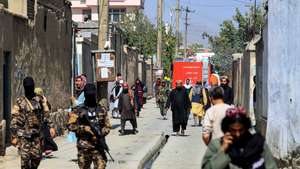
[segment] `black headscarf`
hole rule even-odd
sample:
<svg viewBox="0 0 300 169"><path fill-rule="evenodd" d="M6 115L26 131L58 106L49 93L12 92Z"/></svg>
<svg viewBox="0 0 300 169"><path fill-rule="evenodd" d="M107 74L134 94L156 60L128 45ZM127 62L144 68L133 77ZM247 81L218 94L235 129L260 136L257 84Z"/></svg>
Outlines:
<svg viewBox="0 0 300 169"><path fill-rule="evenodd" d="M35 93L34 92L35 86L34 81L32 77L26 77L23 81L23 85L25 92L25 97L30 100L34 97L35 97Z"/></svg>
<svg viewBox="0 0 300 169"><path fill-rule="evenodd" d="M228 151L228 155L229 155L231 159L231 163L235 165L244 169L248 169L252 168L252 165L257 162L262 158L262 154L264 150L264 144L265 142L264 137L257 133L256 134L252 134L247 131L242 138L238 141L233 143L230 147ZM265 169L265 168L264 164L258 167L258 169Z"/></svg>
<svg viewBox="0 0 300 169"><path fill-rule="evenodd" d="M256 134L252 134L248 131L251 127L251 123L250 119L247 115L247 114L245 110L246 109L234 107L236 108L231 108L226 111L226 115L221 124L221 128L223 132L224 133L229 132L229 127L230 125L235 123L239 123L243 125L246 131L241 135L239 139L234 141L227 151L227 152L231 159L231 163L243 169L248 169L252 168L252 165L257 162L262 158L262 154L264 150L264 146L265 140L261 135L257 133ZM260 166L256 169L265 169L264 163L263 165Z"/></svg>
<svg viewBox="0 0 300 169"><path fill-rule="evenodd" d="M96 88L94 84L90 84L90 83L86 85L84 89L84 93L85 99L84 104L89 107L95 107L97 106L96 93Z"/></svg>

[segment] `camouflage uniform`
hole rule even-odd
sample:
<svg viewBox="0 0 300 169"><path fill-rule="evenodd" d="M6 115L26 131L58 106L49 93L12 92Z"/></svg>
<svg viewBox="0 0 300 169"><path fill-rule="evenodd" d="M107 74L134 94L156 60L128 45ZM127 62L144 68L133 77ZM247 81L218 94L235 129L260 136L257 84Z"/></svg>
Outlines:
<svg viewBox="0 0 300 169"><path fill-rule="evenodd" d="M158 102L160 110L162 116L166 116L167 110L166 111L165 105L167 101L169 94L170 91L169 91L168 87L166 87L160 86L158 90Z"/></svg>
<svg viewBox="0 0 300 169"><path fill-rule="evenodd" d="M43 123L48 123L49 127L53 127L53 123L49 119L50 113L48 108L47 103L43 102L42 97L36 96L29 100L26 97L22 96L17 99L16 105L14 105L12 112L12 119L10 129L11 127L12 138L17 138L17 146L20 150L21 160L21 169L37 169L42 158L42 148L41 141L42 137L41 132L41 128Z"/></svg>
<svg viewBox="0 0 300 169"><path fill-rule="evenodd" d="M94 165L94 169L105 169L106 164L107 160L104 150L100 151L96 149L96 138L94 134L88 125L82 123L80 119L85 115L87 115L91 123L98 125L101 131L102 136L106 136L110 132L111 126L107 113L106 108L98 106L97 108L91 108L84 106L75 109L73 113L71 113L68 123L68 130L75 132L78 139L77 141L78 157L78 164L80 169L89 169L92 161Z"/></svg>

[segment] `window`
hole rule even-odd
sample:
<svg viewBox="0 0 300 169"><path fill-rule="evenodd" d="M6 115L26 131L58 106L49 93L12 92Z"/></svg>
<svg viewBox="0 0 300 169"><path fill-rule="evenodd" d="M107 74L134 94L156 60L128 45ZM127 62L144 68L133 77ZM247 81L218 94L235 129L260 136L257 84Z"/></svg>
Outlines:
<svg viewBox="0 0 300 169"><path fill-rule="evenodd" d="M118 22L122 21L125 13L125 9L109 9L109 21L110 23L114 22Z"/></svg>
<svg viewBox="0 0 300 169"><path fill-rule="evenodd" d="M86 0L80 0L80 4L85 4L86 2Z"/></svg>
<svg viewBox="0 0 300 169"><path fill-rule="evenodd" d="M83 21L86 22L86 21L91 20L91 9L86 9L88 10L83 10Z"/></svg>

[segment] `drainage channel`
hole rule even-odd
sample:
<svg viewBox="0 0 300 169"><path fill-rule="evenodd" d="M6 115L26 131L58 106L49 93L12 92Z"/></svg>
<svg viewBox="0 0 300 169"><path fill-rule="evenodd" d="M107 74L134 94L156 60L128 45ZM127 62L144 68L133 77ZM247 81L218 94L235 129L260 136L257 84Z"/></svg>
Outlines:
<svg viewBox="0 0 300 169"><path fill-rule="evenodd" d="M159 147L156 150L152 155L147 161L142 168L143 169L151 169L153 164L154 164L155 160L159 157L161 151L164 147L168 141L169 137L169 135L165 135L163 140Z"/></svg>

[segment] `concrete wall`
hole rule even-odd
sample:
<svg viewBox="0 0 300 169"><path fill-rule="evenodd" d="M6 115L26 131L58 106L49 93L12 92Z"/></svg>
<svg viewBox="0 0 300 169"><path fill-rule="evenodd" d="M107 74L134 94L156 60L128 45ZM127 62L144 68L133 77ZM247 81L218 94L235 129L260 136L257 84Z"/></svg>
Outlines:
<svg viewBox="0 0 300 169"><path fill-rule="evenodd" d="M299 89L300 83L300 78L299 74L300 70L300 61L299 57L300 49L300 44L298 38L300 35L300 9L300 1L288 0L283 1L269 1L268 8L268 42L266 48L268 48L268 55L267 60L268 66L267 71L268 91L268 108L267 113L268 113L267 136L266 134L267 141L274 155L278 158L283 158L292 157L288 161L293 162L292 158L297 158L300 154L299 150L300 146L300 95ZM293 165L296 166L296 159Z"/></svg>
<svg viewBox="0 0 300 169"><path fill-rule="evenodd" d="M126 62L125 71L126 71L124 79L127 81L130 86L134 84L136 79L138 78L138 55L137 51L130 48L126 49L129 51L125 52L126 56Z"/></svg>
<svg viewBox="0 0 300 169"><path fill-rule="evenodd" d="M244 107L249 114L253 125L255 125L256 124L254 112L253 101L253 94L254 86L253 77L256 73L256 58L255 47L256 39L253 39L247 46L243 54L233 54L234 62L233 60L232 75L233 80L232 84L234 92L234 103L235 105Z"/></svg>
<svg viewBox="0 0 300 169"><path fill-rule="evenodd" d="M146 62L146 85L148 89L147 93L149 97L150 96L153 96L153 71L152 58L149 58Z"/></svg>
<svg viewBox="0 0 300 169"><path fill-rule="evenodd" d="M241 103L242 107L244 107L249 114L253 125L256 125L255 117L254 113L253 96L254 84L253 77L255 76L256 72L256 50L255 45L256 41L261 37L257 36L254 39L248 43L244 52L242 60L242 72L241 76L242 82L242 98Z"/></svg>
<svg viewBox="0 0 300 169"><path fill-rule="evenodd" d="M240 106L242 101L242 77L242 59L243 55L239 53L235 54L233 54L232 74L232 86L234 93L234 103L235 105Z"/></svg>
<svg viewBox="0 0 300 169"><path fill-rule="evenodd" d="M261 39L256 44L256 97L256 112L255 110L256 123L257 127L263 135L266 135L267 116L268 98L267 94L268 94L267 90L268 86L268 81L266 80L268 76L267 72L268 68L268 61L267 63L268 51L267 44L268 40L268 36L267 31L268 27L268 23L266 23L264 27Z"/></svg>
<svg viewBox="0 0 300 169"><path fill-rule="evenodd" d="M71 39L72 35L71 18L71 10L70 5L67 1L57 0L39 0L37 4L35 19L31 20L9 12L4 9L0 9L0 63L1 67L0 72L0 96L3 97L3 72L2 66L4 61L3 56L5 51L9 51L11 53L10 58L11 62L9 76L11 80L10 85L11 83L11 97L1 99L0 106L0 122L4 117L8 118L7 124L9 125L10 114L3 115L3 104L2 100L9 99L13 103L15 102L15 98L24 93L22 85L22 81L25 76L32 76L36 82L36 86L43 88L48 99L52 105L54 110L58 108L65 108L68 104L71 91ZM0 137L0 142L4 138ZM12 104L7 106L11 108Z"/></svg>

